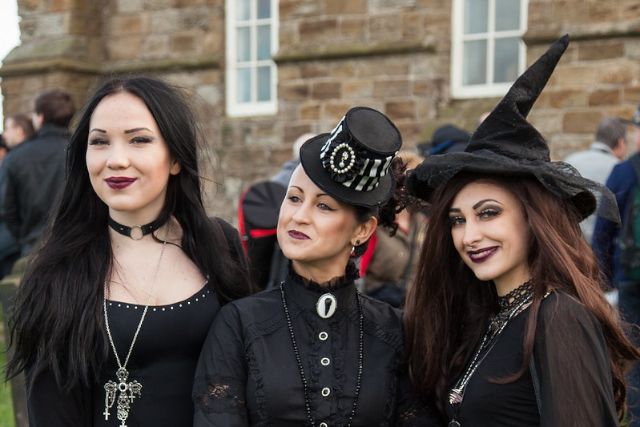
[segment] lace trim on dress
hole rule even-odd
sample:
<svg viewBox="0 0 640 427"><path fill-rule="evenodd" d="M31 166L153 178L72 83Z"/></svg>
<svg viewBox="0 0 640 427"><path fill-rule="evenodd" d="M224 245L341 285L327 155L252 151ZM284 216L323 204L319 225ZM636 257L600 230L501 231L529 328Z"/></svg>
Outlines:
<svg viewBox="0 0 640 427"><path fill-rule="evenodd" d="M309 279L303 277L296 273L291 264L289 264L289 275L292 281L298 283L302 283L306 288L319 293L323 293L335 291L353 285L354 281L360 277L358 269L353 262L349 262L346 267L345 275L333 278L326 282L320 284Z"/></svg>
<svg viewBox="0 0 640 427"><path fill-rule="evenodd" d="M333 386L336 396L344 397L345 389L345 384L347 380L345 370L345 357L346 351L345 347L347 343L346 340L340 339L332 340L332 350L333 358L332 362L334 370L334 378L335 382ZM338 398L337 401L338 409L337 414L347 414L352 403L351 399ZM340 333L340 325L336 323L331 325L330 333L334 336L338 336ZM357 322L357 313L356 311L354 318L349 320L349 322ZM357 360L357 354L352 355L354 361ZM355 370L352 376L355 377ZM362 358L366 360L366 355ZM349 408L345 406L349 404Z"/></svg>
<svg viewBox="0 0 640 427"><path fill-rule="evenodd" d="M236 379L228 377L218 376L213 377L209 376L201 377L195 379L194 388L194 403L205 414L221 413L230 414L246 417L246 403L243 391L245 386Z"/></svg>
<svg viewBox="0 0 640 427"><path fill-rule="evenodd" d="M401 352L398 352L396 357L394 358L390 367L389 366L390 370L393 374L389 376L387 393L388 397L385 407L385 415L386 421L390 424L393 418L395 411L398 406L397 398L398 390L397 391L398 383L398 377L400 362L403 356Z"/></svg>
<svg viewBox="0 0 640 427"><path fill-rule="evenodd" d="M252 349L248 349L246 353L246 358L248 362L248 370L255 383L255 396L257 416L258 419L253 422L253 425L260 426L268 424L268 419L266 411L266 400L264 388L264 383L258 362L257 362L255 354Z"/></svg>

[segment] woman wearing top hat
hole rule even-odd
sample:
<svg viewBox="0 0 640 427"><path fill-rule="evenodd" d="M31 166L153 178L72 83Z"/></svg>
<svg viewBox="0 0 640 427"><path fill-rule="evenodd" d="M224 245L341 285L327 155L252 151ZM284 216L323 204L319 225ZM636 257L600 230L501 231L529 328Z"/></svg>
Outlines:
<svg viewBox="0 0 640 427"><path fill-rule="evenodd" d="M359 272L349 257L362 251L378 223L392 225L394 200L393 160L402 143L398 130L386 116L370 108L358 107L350 110L331 134L322 134L307 141L300 150L301 165L293 172L280 212L277 236L282 251L291 261L289 277L276 288L227 305L221 311L209 333L197 369L194 390L196 426L381 426L401 425L418 422L419 413L412 407L403 368L402 324L398 312L386 304L361 295L353 284Z"/></svg>
<svg viewBox="0 0 640 427"><path fill-rule="evenodd" d="M611 194L595 183L583 178L567 164L550 161L546 141L525 119L569 42L566 35L523 74L472 137L464 152L429 157L406 179L409 193L432 202L430 223L416 281L407 299L406 332L412 380L424 399L434 399L448 426L617 426L624 415L625 396L624 369L640 355L623 333L618 318L603 296L601 277L597 263L586 241L581 237L579 222L596 209L595 191L601 194L600 214L614 220L618 215Z"/></svg>

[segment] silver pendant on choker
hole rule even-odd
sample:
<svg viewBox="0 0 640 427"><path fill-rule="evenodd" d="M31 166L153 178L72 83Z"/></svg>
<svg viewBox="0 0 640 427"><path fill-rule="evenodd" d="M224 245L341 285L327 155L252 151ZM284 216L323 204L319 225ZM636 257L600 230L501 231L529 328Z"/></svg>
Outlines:
<svg viewBox="0 0 640 427"><path fill-rule="evenodd" d="M322 318L327 319L333 316L337 308L337 299L332 293L326 293L320 296L316 304L316 310L318 315Z"/></svg>

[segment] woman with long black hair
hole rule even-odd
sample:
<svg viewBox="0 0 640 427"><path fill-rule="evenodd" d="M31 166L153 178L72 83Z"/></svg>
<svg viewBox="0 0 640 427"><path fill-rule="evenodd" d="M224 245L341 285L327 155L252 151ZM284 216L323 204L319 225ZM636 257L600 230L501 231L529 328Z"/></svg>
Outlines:
<svg viewBox="0 0 640 427"><path fill-rule="evenodd" d="M202 202L198 160L198 138L195 120L181 91L161 81L144 77L114 79L102 85L86 104L68 148L65 185L60 204L41 249L33 257L18 292L11 322L13 356L9 364L9 375L26 372L30 426L186 426L192 424L193 408L190 397L196 362L206 333L222 303L250 294L249 284L240 257L239 240L234 229L221 220L208 218Z"/></svg>
<svg viewBox="0 0 640 427"><path fill-rule="evenodd" d="M406 334L413 382L425 400L436 402L443 420L451 427L470 426L617 427L625 412L624 368L640 358L640 353L623 333L617 314L604 297L600 271L592 252L581 233L579 222L596 210L596 191L600 196L599 214L615 221L618 212L612 194L598 184L581 177L568 163L551 162L546 141L525 118L569 43L567 35L558 41L515 82L512 88L472 136L465 152L428 157L407 179L408 192L432 203L430 221L415 284L409 291L406 307Z"/></svg>

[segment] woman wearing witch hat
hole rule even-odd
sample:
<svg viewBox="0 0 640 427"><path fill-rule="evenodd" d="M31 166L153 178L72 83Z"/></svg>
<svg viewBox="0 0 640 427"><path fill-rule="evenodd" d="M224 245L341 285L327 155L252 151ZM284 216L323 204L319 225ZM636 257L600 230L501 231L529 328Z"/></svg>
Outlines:
<svg viewBox="0 0 640 427"><path fill-rule="evenodd" d="M424 398L435 401L449 426L617 426L624 413L625 401L624 369L640 355L623 333L618 318L603 296L601 276L590 247L582 237L578 223L596 209L595 191L601 198L600 215L616 220L617 210L611 194L599 185L581 177L570 165L550 161L547 142L525 118L569 43L567 35L558 41L516 81L510 91L475 132L464 152L429 157L407 179L407 191L432 203L429 228L416 281L407 299L406 329L412 379Z"/></svg>
<svg viewBox="0 0 640 427"><path fill-rule="evenodd" d="M194 389L196 426L363 426L430 425L413 403L403 363L402 327L400 314L388 305L360 294L353 284L359 272L350 258L363 252L377 224L392 225L395 214L394 172L398 168L393 156L401 148L401 138L397 129L387 117L373 109L358 107L350 110L331 134L322 134L307 141L300 151L301 164L293 173L280 212L277 235L282 251L291 262L288 278L274 289L229 304L222 309L210 331L199 362Z"/></svg>
<svg viewBox="0 0 640 427"><path fill-rule="evenodd" d="M189 106L180 91L161 81L145 77L116 78L103 84L86 104L68 148L65 187L49 233L41 249L35 255L20 286L11 323L13 356L8 367L10 375L26 370L30 427L92 427L105 426L171 427L192 425L193 416L192 387L197 358L211 323L223 302L250 294L245 269L238 262L242 252L237 232L222 220L209 220L202 203L198 167L197 128Z"/></svg>

